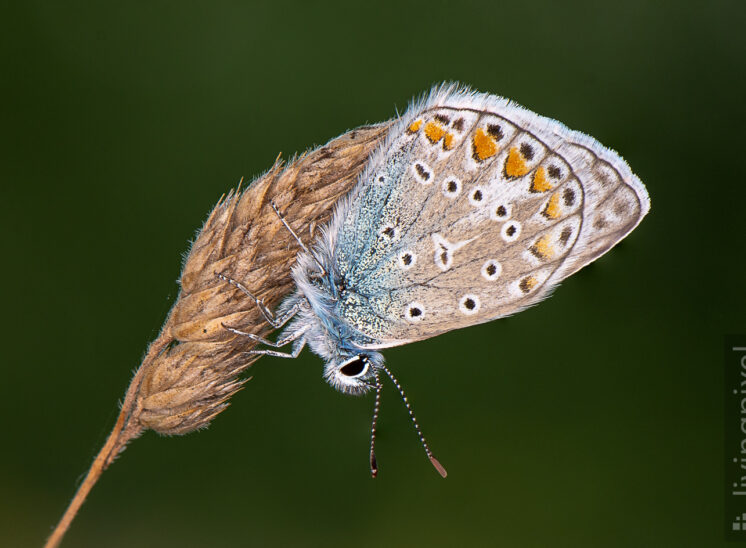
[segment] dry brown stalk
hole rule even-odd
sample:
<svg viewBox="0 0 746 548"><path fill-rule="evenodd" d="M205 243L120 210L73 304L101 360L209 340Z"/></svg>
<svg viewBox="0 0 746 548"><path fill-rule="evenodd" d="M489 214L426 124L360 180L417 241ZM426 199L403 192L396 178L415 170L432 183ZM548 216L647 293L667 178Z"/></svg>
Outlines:
<svg viewBox="0 0 746 548"><path fill-rule="evenodd" d="M215 206L191 248L180 278L181 291L158 337L150 346L126 393L116 424L54 531L45 544L47 548L58 546L79 509L98 478L130 441L149 429L167 435L184 434L206 427L215 416L227 407L229 398L248 380L238 376L258 358L244 353L254 344L246 337L238 336L222 327L227 324L265 337L272 331L253 301L240 291L216 276L218 272L240 282L272 309L292 288L290 270L298 251L298 245L269 205L270 200L276 204L286 220L306 244L312 241L314 229L328 221L334 203L349 190L363 168L370 153L382 139L390 125L386 123L351 131L296 159L283 169L279 159L272 168L243 191L232 191Z"/></svg>

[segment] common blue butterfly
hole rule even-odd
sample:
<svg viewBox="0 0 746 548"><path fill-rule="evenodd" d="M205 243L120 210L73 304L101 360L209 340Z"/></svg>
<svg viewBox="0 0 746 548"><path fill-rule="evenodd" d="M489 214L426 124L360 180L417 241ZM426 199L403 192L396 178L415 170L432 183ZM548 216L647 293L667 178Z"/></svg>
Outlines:
<svg viewBox="0 0 746 548"><path fill-rule="evenodd" d="M371 470L376 476L374 446L381 387L378 373L385 372L399 388L429 458L444 477L445 469L433 458L399 384L386 366L379 350L421 340L449 331L514 314L548 296L558 283L609 250L635 228L651 207L647 191L623 159L591 137L494 95L479 93L453 83L435 87L425 99L413 103L394 125L349 194L337 203L332 219L310 250L303 246L292 272L296 288L274 315L254 296L265 317L275 328L289 324L276 343L232 327L228 329L274 348L292 344L292 353L266 349L251 353L296 358L306 344L325 361L324 378L336 389L349 394L363 394L373 388L377 391L371 442Z"/></svg>

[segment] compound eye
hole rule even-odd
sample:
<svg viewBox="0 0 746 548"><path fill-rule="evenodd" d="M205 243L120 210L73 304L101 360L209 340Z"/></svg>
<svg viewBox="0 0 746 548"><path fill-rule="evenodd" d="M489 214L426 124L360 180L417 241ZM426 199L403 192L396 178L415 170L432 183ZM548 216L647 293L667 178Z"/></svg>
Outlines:
<svg viewBox="0 0 746 548"><path fill-rule="evenodd" d="M350 377L354 377L359 376L363 374L367 371L368 367L368 363L365 359L360 356L357 356L344 363L339 370L341 374Z"/></svg>

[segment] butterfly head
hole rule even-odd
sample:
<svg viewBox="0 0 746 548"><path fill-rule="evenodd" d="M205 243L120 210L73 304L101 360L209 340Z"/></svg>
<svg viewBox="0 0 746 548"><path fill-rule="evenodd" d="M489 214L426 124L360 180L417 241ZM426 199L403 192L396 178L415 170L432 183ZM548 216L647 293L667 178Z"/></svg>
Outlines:
<svg viewBox="0 0 746 548"><path fill-rule="evenodd" d="M328 362L325 367L324 376L328 383L338 391L353 395L361 395L376 387L377 377L377 368L381 365L382 359L381 355L377 353L359 353L340 354L338 359Z"/></svg>

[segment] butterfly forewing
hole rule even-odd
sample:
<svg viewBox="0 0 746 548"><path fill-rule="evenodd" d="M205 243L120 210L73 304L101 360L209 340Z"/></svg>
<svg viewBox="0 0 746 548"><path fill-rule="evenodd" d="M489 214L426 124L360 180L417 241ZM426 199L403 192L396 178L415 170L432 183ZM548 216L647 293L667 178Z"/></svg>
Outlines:
<svg viewBox="0 0 746 548"><path fill-rule="evenodd" d="M366 178L348 204L337 235L336 263L346 288L339 312L349 324L383 346L396 345L512 314L546 296L555 284L608 250L636 226L649 207L645 189L620 157L591 138L493 96L455 92L446 88L406 113L380 152L372 157Z"/></svg>

